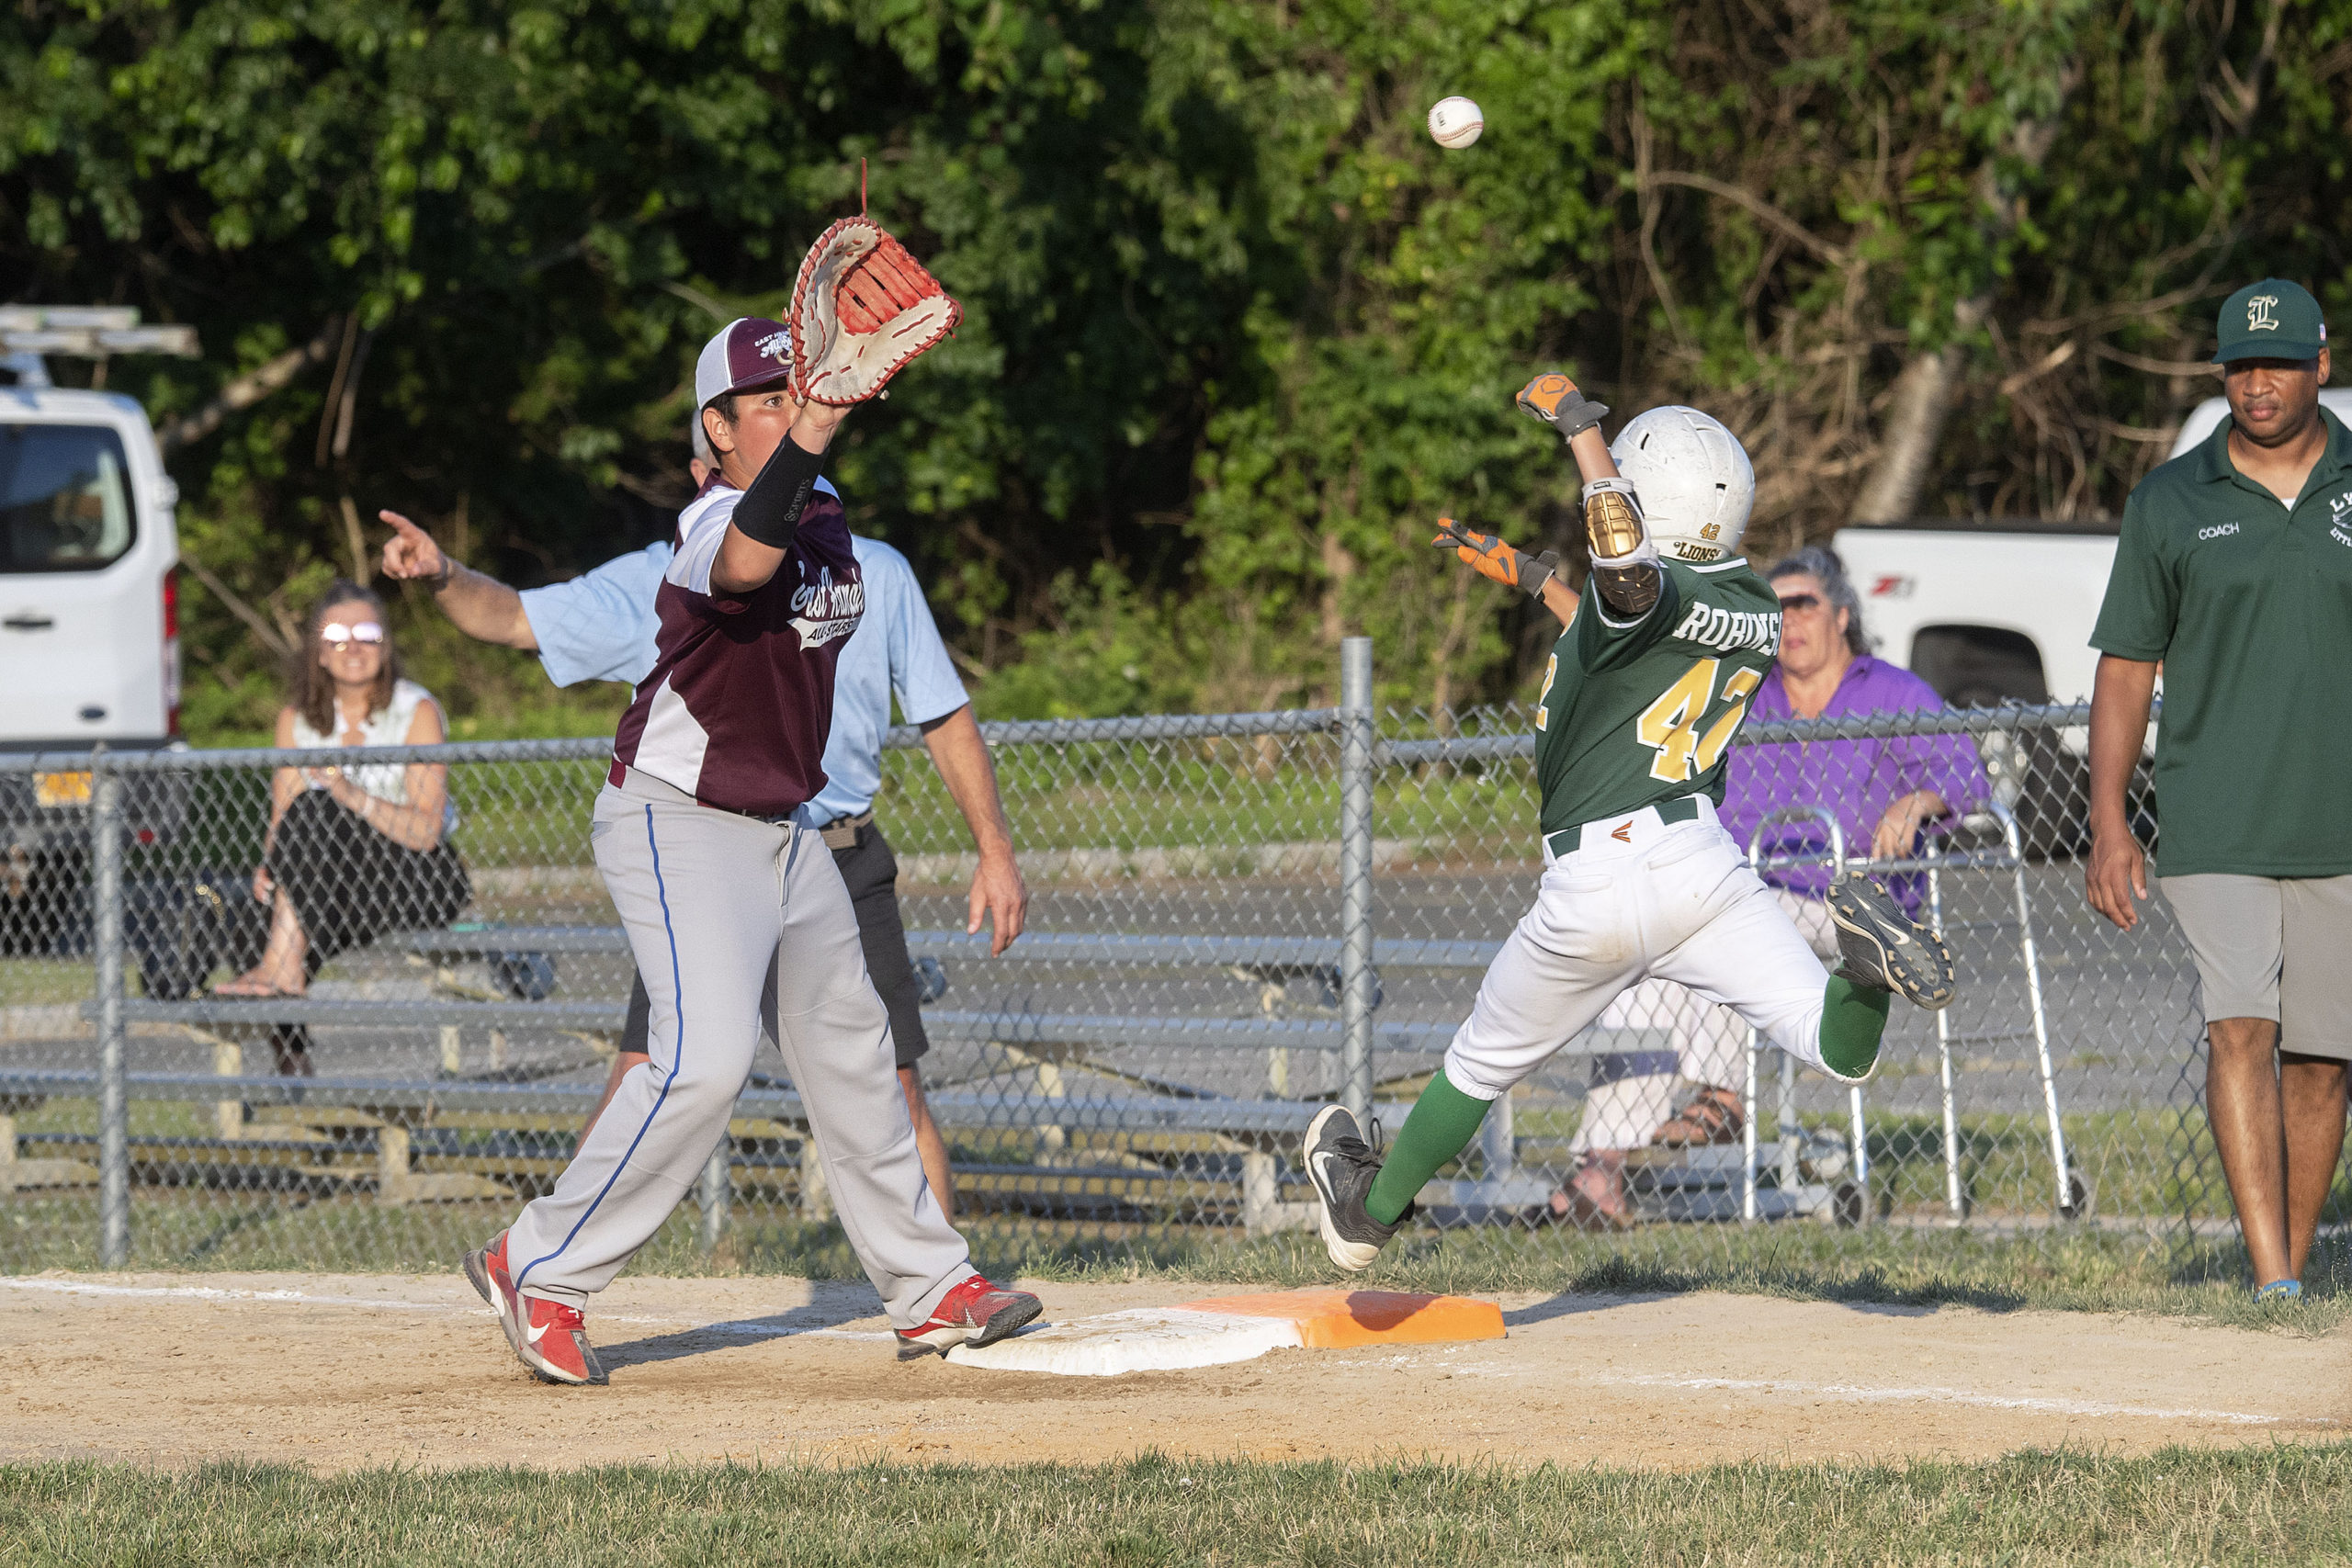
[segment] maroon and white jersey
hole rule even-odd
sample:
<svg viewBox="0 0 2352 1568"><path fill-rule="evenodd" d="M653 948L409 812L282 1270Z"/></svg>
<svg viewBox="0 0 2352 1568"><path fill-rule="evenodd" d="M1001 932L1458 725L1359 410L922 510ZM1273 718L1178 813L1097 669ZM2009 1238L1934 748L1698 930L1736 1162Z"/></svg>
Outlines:
<svg viewBox="0 0 2352 1568"><path fill-rule="evenodd" d="M864 589L842 506L827 485L811 494L784 560L770 582L739 599L714 595L709 577L741 491L714 479L680 516L678 548L656 593L658 661L640 683L616 735L615 769L633 767L715 807L761 817L786 816L816 796L828 781L821 765L831 728L836 658L864 611Z"/></svg>

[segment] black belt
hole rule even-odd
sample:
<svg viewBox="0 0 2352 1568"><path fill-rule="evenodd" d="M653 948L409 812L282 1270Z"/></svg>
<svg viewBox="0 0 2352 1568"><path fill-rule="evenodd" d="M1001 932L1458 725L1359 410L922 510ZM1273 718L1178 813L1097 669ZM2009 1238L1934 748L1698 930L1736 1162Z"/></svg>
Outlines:
<svg viewBox="0 0 2352 1568"><path fill-rule="evenodd" d="M1656 803L1654 808L1662 826L1696 821L1700 815L1698 796L1684 796ZM1544 841L1556 858L1576 852L1579 847L1583 829L1598 823L1588 823L1571 826L1546 836Z"/></svg>

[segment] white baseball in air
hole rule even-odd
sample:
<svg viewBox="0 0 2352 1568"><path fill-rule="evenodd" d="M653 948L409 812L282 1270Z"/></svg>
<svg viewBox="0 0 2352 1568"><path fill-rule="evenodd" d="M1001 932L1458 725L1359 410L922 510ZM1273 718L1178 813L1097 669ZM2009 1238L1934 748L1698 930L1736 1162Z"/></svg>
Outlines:
<svg viewBox="0 0 2352 1568"><path fill-rule="evenodd" d="M1464 150L1477 141L1483 132L1484 123L1482 112L1474 101L1464 96L1452 96L1442 99L1430 109L1428 119L1430 134L1438 144L1450 150Z"/></svg>

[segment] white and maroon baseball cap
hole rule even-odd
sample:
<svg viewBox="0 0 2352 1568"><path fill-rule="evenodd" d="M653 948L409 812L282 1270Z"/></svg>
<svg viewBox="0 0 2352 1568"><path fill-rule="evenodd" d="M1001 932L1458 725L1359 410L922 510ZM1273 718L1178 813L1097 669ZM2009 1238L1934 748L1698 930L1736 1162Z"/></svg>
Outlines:
<svg viewBox="0 0 2352 1568"><path fill-rule="evenodd" d="M738 318L710 339L699 355L695 378L696 408L706 408L718 397L766 386L791 374L790 331L784 323L766 318Z"/></svg>

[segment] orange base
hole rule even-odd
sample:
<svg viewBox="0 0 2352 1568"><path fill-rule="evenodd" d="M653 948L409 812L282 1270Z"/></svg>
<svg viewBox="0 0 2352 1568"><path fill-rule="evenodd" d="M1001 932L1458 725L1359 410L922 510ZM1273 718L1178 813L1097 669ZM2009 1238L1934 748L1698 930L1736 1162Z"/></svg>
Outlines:
<svg viewBox="0 0 2352 1568"><path fill-rule="evenodd" d="M1305 1348L1341 1348L1389 1344L1422 1344L1504 1338L1505 1325L1498 1304L1470 1298L1383 1291L1305 1290L1182 1303L1180 1310L1289 1320L1295 1324Z"/></svg>

